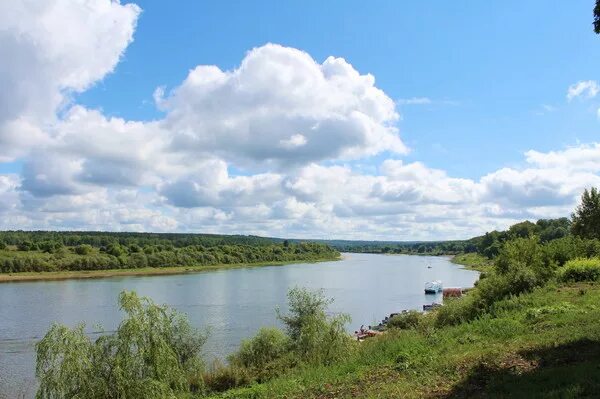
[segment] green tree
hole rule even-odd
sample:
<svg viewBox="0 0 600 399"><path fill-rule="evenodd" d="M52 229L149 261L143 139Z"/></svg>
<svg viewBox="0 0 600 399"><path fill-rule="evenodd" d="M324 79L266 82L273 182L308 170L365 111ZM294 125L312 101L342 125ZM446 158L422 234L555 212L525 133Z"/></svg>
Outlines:
<svg viewBox="0 0 600 399"><path fill-rule="evenodd" d="M116 257L120 257L126 253L124 249L117 243L110 243L105 252Z"/></svg>
<svg viewBox="0 0 600 399"><path fill-rule="evenodd" d="M509 235L514 238L526 238L530 237L535 234L537 230L537 225L529 221L523 221L525 222L518 223L510 226L509 231Z"/></svg>
<svg viewBox="0 0 600 399"><path fill-rule="evenodd" d="M93 247L87 244L82 244L75 247L75 253L79 255L88 255L93 252Z"/></svg>
<svg viewBox="0 0 600 399"><path fill-rule="evenodd" d="M184 316L165 306L156 305L146 298L140 298L134 292L123 292L119 295L120 308L128 315L114 334L105 334L93 342L84 332L84 324L73 329L55 324L36 346L37 354L36 374L40 383L36 398L41 399L70 398L90 399L101 398L172 398L190 391L190 381L200 381L203 365L199 352L205 341L205 336L191 327Z"/></svg>
<svg viewBox="0 0 600 399"><path fill-rule="evenodd" d="M589 190L585 189L582 195L580 204L572 215L572 221L571 230L573 234L583 238L600 239L600 192L594 187Z"/></svg>
<svg viewBox="0 0 600 399"><path fill-rule="evenodd" d="M293 288L288 293L288 301L289 313L284 315L277 309L278 318L285 324L288 335L291 340L291 346L297 357L301 361L313 364L328 364L345 356L349 353L351 342L349 335L345 332L345 325L350 322L350 317L346 314L327 316L327 306L332 303L331 299L325 297L322 291L315 292L302 288Z"/></svg>

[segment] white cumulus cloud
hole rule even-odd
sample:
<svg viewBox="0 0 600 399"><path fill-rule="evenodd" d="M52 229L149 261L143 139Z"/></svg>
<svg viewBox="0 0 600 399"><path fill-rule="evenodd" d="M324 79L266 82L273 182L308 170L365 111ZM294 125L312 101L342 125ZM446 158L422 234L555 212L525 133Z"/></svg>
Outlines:
<svg viewBox="0 0 600 399"><path fill-rule="evenodd" d="M217 154L227 160L238 164L288 166L335 158L347 159L373 155L386 150L403 154L408 150L401 140L394 124L398 118L394 102L381 90L376 87L374 76L367 74L361 74L342 58L329 57L322 64L315 61L309 54L296 49L273 44L268 44L249 51L238 68L225 72L214 66L198 66L191 71L183 83L166 94L162 88L155 93L159 106L168 113L162 126L174 134L173 148L200 153Z"/></svg>
<svg viewBox="0 0 600 399"><path fill-rule="evenodd" d="M0 1L0 89L0 161L11 159L27 150L29 146L44 140L46 135L41 128L54 120L57 109L67 101L69 93L83 91L112 71L132 38L140 8L133 4L124 5L112 0L50 0L46 1Z"/></svg>

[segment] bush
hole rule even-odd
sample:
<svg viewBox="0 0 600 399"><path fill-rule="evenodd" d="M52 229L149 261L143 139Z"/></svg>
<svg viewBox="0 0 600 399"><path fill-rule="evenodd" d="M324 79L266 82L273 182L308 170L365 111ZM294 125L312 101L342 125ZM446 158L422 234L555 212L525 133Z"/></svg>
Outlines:
<svg viewBox="0 0 600 399"><path fill-rule="evenodd" d="M290 339L284 332L276 328L261 328L257 334L253 338L242 341L238 352L230 356L229 360L233 364L248 368L262 369L269 363L274 361L285 355L290 350Z"/></svg>
<svg viewBox="0 0 600 399"><path fill-rule="evenodd" d="M464 298L448 301L442 308L438 310L435 323L437 326L454 325L473 320L482 315L492 310L495 303L512 295L518 295L533 290L536 286L540 285L539 280L531 269L524 267L520 268L515 268L511 273L503 275L496 272L489 274L486 278L479 281L476 287L467 294Z"/></svg>
<svg viewBox="0 0 600 399"><path fill-rule="evenodd" d="M399 314L392 317L387 323L387 327L391 328L402 329L412 329L418 327L422 319L423 315L417 311L411 310L411 311Z"/></svg>
<svg viewBox="0 0 600 399"><path fill-rule="evenodd" d="M567 262L564 267L560 269L558 276L559 280L566 282L593 281L597 281L600 280L600 258L593 258L591 259L577 259Z"/></svg>
<svg viewBox="0 0 600 399"><path fill-rule="evenodd" d="M475 291L473 289L467 296L460 298L453 298L445 301L444 306L438 309L435 314L435 326L440 327L451 325L455 325L472 320L478 317L481 313L479 298L475 295Z"/></svg>
<svg viewBox="0 0 600 399"><path fill-rule="evenodd" d="M209 391L217 392L221 392L238 387L252 383L247 371L248 370L234 366L224 366L220 361L215 361L208 372L203 375L203 383Z"/></svg>
<svg viewBox="0 0 600 399"><path fill-rule="evenodd" d="M523 269L529 269L539 278L544 280L549 278L553 273L552 266L544 262L545 257L544 251L537 238L517 238L506 242L500 251L495 264L496 269L500 274L507 275L511 274Z"/></svg>

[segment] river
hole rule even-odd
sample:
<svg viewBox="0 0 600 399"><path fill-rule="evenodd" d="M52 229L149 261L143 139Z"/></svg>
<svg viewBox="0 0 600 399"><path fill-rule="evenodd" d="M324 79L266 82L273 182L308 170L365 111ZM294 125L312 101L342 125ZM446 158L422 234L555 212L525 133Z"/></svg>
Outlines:
<svg viewBox="0 0 600 399"><path fill-rule="evenodd" d="M222 358L234 351L242 339L252 336L262 326L278 325L274 309L279 306L285 309L287 291L292 287L297 286L324 290L326 295L335 301L330 307L331 312L344 312L351 315L353 321L348 327L349 331L357 329L361 324L374 324L390 313L405 309L421 309L424 304L441 301L441 295L424 295L423 286L426 281L440 279L445 286L472 287L479 273L460 268L445 257L361 254L345 254L342 261L220 270L191 274L160 276L116 277L96 279L7 283L0 284L0 398L31 398L35 392L35 344L45 333L53 322L74 326L80 322L86 322L86 331L93 335L98 324L110 331L116 328L122 317L117 305L118 293L123 290L134 290L158 303L170 305L187 314L192 324L197 327L210 329L210 336L204 348L207 359Z"/></svg>

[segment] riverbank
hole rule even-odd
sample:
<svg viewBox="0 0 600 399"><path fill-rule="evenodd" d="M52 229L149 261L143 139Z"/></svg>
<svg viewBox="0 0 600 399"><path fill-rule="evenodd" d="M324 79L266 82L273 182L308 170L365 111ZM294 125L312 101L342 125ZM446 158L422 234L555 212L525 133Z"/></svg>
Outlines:
<svg viewBox="0 0 600 399"><path fill-rule="evenodd" d="M293 371L288 374L265 383L215 394L213 398L352 398L356 397L373 398L497 398L512 397L529 398L562 397L566 398L593 397L600 388L600 325L597 321L600 317L600 285L596 283L574 283L541 287L530 293L500 301L494 314L454 326L435 328L426 321L416 329L397 330L365 342L347 359L329 366L317 366Z"/></svg>
<svg viewBox="0 0 600 399"><path fill-rule="evenodd" d="M175 275L179 274L198 273L218 270L272 266L283 266L291 264L304 263L317 263L342 260L344 256L340 255L339 256L326 258L315 260L296 260L290 261L268 262L229 264L220 264L205 266L183 266L151 268L153 267L140 268L79 271L35 272L7 273L0 274L0 283L18 282L41 281L76 279L90 279L116 277L147 276Z"/></svg>
<svg viewBox="0 0 600 399"><path fill-rule="evenodd" d="M493 267L493 261L483 256L476 253L466 253L462 254L451 256L451 262L463 266L465 269L478 271L483 273L491 271Z"/></svg>

